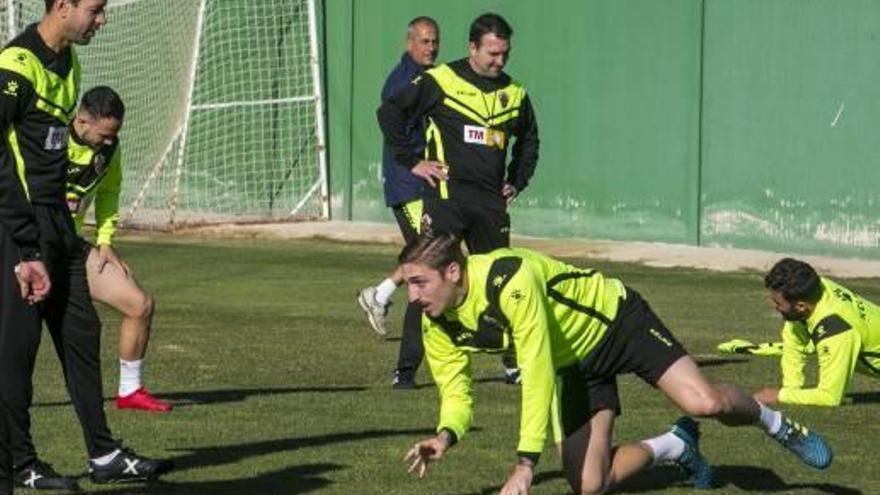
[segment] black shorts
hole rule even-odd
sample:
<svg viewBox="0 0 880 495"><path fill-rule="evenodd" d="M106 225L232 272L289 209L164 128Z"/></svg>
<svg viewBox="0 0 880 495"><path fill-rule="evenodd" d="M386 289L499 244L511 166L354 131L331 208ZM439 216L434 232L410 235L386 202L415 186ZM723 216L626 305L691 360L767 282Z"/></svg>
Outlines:
<svg viewBox="0 0 880 495"><path fill-rule="evenodd" d="M419 199L394 206L392 210L406 244L414 243L418 238L421 228L423 209L423 200Z"/></svg>
<svg viewBox="0 0 880 495"><path fill-rule="evenodd" d="M586 423L598 410L609 409L619 416L621 410L615 376L633 372L653 386L671 365L688 353L675 338L642 297L635 291L627 288L627 299L621 303L617 316L593 351L581 363L559 371L562 384L560 393L562 424L565 437L569 436Z"/></svg>
<svg viewBox="0 0 880 495"><path fill-rule="evenodd" d="M486 253L498 248L509 247L510 225L510 219L508 213L503 208L451 199L426 198L424 202L423 229L429 228L433 230L453 234L463 239L470 254L477 254Z"/></svg>

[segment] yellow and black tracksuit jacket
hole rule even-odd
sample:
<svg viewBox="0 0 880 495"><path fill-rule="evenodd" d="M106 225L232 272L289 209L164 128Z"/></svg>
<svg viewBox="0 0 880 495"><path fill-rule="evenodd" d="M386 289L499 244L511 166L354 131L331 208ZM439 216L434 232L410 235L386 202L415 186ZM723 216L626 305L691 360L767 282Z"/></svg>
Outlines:
<svg viewBox="0 0 880 495"><path fill-rule="evenodd" d="M527 249L503 248L485 254L468 256L467 261L467 296L460 306L448 310L438 318L423 316L423 334L427 360L440 394L441 402L438 430L447 429L460 440L470 428L472 420L472 378L470 364L471 352L500 352L514 344L522 378L521 421L518 453L535 459L542 452L550 417L557 371L581 361L592 352L617 315L620 302L625 298L626 289L619 280L605 277L597 271L578 268Z"/></svg>
<svg viewBox="0 0 880 495"><path fill-rule="evenodd" d="M880 377L880 307L862 298L857 294L827 278L821 278L823 292L810 317L803 321L786 321L782 329L783 351L781 362L783 385L779 394L779 400L784 403L826 406L836 406L841 403L856 371L875 377ZM813 388L805 388L804 368L809 355L815 351L818 361L818 384Z"/></svg>
<svg viewBox="0 0 880 495"><path fill-rule="evenodd" d="M39 258L39 235L33 208L35 204L64 206L66 185L68 126L74 114L80 81L80 69L75 52L70 46L57 54L46 46L37 32L36 25L32 25L9 43L0 53L0 127L4 136L0 147L0 223L20 248L23 260Z"/></svg>
<svg viewBox="0 0 880 495"><path fill-rule="evenodd" d="M67 202L73 216L77 232L82 230L87 210L93 201L95 205L96 245L111 245L119 217L119 199L122 181L121 150L118 140L95 150L81 141L71 125L68 147L68 167Z"/></svg>
<svg viewBox="0 0 880 495"><path fill-rule="evenodd" d="M537 165L539 143L537 125L533 109L525 89L505 74L493 79L480 76L473 71L466 58L427 71L383 103L377 113L387 146L392 150L397 163L410 169L423 159L436 160L448 166L448 181L443 181L434 192L426 191L427 196L433 194L445 198L469 199L482 198L492 206L503 206L505 202L501 194L502 185L507 181L521 192L527 185ZM406 133L407 122L427 117L426 144L424 156L415 155ZM506 156L513 140L510 164L506 166Z"/></svg>

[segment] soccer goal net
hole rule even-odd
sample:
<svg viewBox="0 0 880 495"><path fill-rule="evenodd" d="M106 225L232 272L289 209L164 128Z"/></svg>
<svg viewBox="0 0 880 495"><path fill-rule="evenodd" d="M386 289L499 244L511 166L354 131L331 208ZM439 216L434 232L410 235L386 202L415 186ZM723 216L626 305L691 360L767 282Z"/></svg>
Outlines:
<svg viewBox="0 0 880 495"><path fill-rule="evenodd" d="M224 222L251 222L326 218L328 214L322 111L314 0L110 0L107 7L108 22L87 46L78 47L83 75L82 91L96 85L109 85L119 92L126 104L126 119L121 136L124 173L121 220L130 225L162 228ZM45 0L0 0L5 41L42 16Z"/></svg>

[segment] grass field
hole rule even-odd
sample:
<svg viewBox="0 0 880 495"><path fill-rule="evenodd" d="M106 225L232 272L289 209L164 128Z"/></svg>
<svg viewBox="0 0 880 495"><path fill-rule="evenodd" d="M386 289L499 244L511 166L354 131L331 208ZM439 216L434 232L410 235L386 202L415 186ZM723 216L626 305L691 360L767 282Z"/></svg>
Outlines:
<svg viewBox="0 0 880 495"><path fill-rule="evenodd" d="M153 415L107 408L113 431L143 454L173 458L179 468L159 484L92 489L100 493L213 494L496 494L513 462L518 430L518 388L502 383L497 357L480 357L475 368L478 378L475 429L422 481L409 478L399 458L412 442L432 433L437 411L437 394L422 369L418 381L426 385L414 391L396 392L389 387L399 339L379 340L368 327L353 299L356 289L373 281L391 267L394 249L386 246L316 242L196 240L159 237L150 242L122 242L121 251L159 302L145 375L148 387L176 404L173 414ZM729 429L704 421L704 452L716 467L720 493L877 494L880 481L872 446L880 431L880 384L857 375L853 393L856 404L835 409L783 408L827 436L835 449L835 462L827 472L810 471L754 428ZM760 273L719 274L685 269L673 270L575 260L619 277L642 293L714 379L738 382L750 390L777 381L777 363L769 358L716 356L713 346L731 337L770 341L778 334L779 320L765 303ZM39 357L33 418L35 439L40 455L63 472L82 472L86 462L81 434L63 388L50 340L46 338ZM659 394L637 379L628 376L620 381L624 412L617 423L616 438L625 442L661 432L680 414ZM635 478L621 493L693 493L676 470L663 467ZM568 494L557 454L548 447L539 466L534 494ZM117 380L115 315L102 309L105 325L103 348L106 397L114 395ZM877 280L850 280L845 283L873 300L880 300ZM399 322L404 294L400 293L390 321Z"/></svg>

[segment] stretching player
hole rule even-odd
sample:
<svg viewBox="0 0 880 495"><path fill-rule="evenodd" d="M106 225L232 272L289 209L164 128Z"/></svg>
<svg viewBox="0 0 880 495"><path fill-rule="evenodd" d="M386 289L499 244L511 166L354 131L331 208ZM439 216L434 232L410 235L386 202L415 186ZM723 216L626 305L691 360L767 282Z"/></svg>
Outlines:
<svg viewBox="0 0 880 495"><path fill-rule="evenodd" d="M820 436L753 399L735 386L711 384L682 346L639 294L619 281L594 270L581 269L526 249L501 248L486 254L463 256L458 239L448 234L429 234L404 249L399 259L409 288L409 300L423 307L423 333L427 359L440 394L440 417L435 436L414 444L405 457L412 471L423 477L429 461L439 460L471 428L473 407L471 352L502 352L514 344L521 370L522 394L518 460L500 494L509 495L529 494L536 464L543 449L554 394L558 396L563 429L562 456L565 474L575 494L605 493L630 476L657 463L674 462L688 470L697 488L712 487L712 470L700 453L698 424L687 416L678 420L669 432L639 442L612 446L612 429L620 407L615 377L632 372L661 391L688 415L714 418L729 426L751 425L760 428L811 467L823 469L831 465L832 451Z"/></svg>
<svg viewBox="0 0 880 495"><path fill-rule="evenodd" d="M880 377L880 308L847 288L827 278L820 277L808 263L786 257L776 263L764 279L769 298L783 318L781 367L782 373L782 388L766 387L755 394L756 399L769 403L779 402L793 404L825 406L837 406L841 404L856 372L873 377ZM804 370L808 357L814 353L818 364L818 382L815 387L806 387Z"/></svg>
<svg viewBox="0 0 880 495"><path fill-rule="evenodd" d="M141 288L129 266L119 258L112 245L119 214L119 200L122 178L121 147L117 136L123 122L125 107L119 95L110 87L98 86L85 93L73 122L68 143L68 168L67 201L74 218L78 233L82 230L88 208L94 202L97 238L95 246L90 249L86 265L90 293L93 299L113 307L122 314L119 342L120 379L115 404L118 409L136 409L159 412L171 411L172 406L153 397L142 385L141 372L150 334L151 323L155 304L151 295Z"/></svg>

